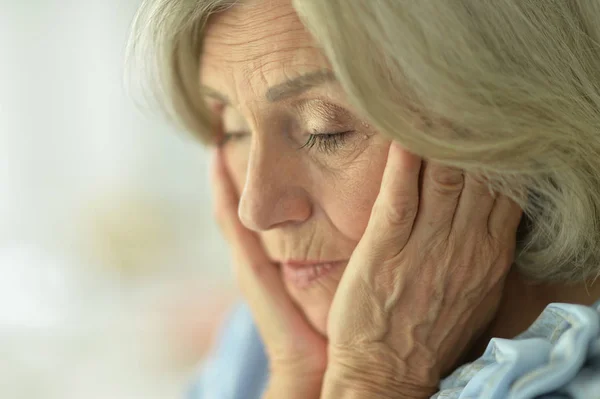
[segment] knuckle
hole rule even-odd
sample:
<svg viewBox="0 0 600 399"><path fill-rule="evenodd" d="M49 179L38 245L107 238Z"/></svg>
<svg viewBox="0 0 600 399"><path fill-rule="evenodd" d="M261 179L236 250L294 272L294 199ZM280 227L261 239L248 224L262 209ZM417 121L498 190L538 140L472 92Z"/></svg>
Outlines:
<svg viewBox="0 0 600 399"><path fill-rule="evenodd" d="M389 201L379 201L374 205L373 210L374 215L380 220L387 224L395 226L397 225L404 226L412 223L417 213L418 205L410 199L401 199L394 202L396 203L392 203Z"/></svg>
<svg viewBox="0 0 600 399"><path fill-rule="evenodd" d="M472 191L477 194L483 196L493 196L493 191L489 184L483 177L471 175L466 175L464 178L470 182L469 186L470 186Z"/></svg>
<svg viewBox="0 0 600 399"><path fill-rule="evenodd" d="M446 167L440 167L434 169L431 174L431 178L434 183L433 188L435 191L441 194L454 194L458 193L462 190L464 183L464 177L462 171L454 168Z"/></svg>

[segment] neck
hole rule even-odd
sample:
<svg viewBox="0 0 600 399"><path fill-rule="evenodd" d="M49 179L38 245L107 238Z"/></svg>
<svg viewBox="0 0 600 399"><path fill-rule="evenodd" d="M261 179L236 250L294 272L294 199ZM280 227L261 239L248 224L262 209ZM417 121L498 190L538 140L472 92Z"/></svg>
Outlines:
<svg viewBox="0 0 600 399"><path fill-rule="evenodd" d="M590 306L600 298L600 283L585 282L568 284L562 283L535 283L515 271L511 271L507 278L501 302L494 318L480 338L476 342L469 354L467 361L471 361L482 355L491 338L497 337L511 339L528 329L549 303L557 302L579 304Z"/></svg>

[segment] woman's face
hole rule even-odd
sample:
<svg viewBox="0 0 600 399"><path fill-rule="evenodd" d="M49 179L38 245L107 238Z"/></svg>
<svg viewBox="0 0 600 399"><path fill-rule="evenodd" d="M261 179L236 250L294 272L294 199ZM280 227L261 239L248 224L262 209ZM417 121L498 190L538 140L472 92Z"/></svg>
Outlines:
<svg viewBox="0 0 600 399"><path fill-rule="evenodd" d="M334 79L328 62L300 21L288 0L252 0L243 2L212 18L208 27L201 64L201 81L209 103L222 105L221 117L227 140L224 148L229 169L240 195L239 216L245 226L258 233L270 258L281 266L282 276L290 295L316 329L324 334L331 302L348 260L366 228L371 209L378 192L390 142L374 131L349 105L341 87Z"/></svg>

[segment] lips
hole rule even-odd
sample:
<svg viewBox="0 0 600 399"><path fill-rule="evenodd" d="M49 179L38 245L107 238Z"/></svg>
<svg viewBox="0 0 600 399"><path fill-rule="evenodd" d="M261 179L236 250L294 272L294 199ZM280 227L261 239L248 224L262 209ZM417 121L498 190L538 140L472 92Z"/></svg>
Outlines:
<svg viewBox="0 0 600 399"><path fill-rule="evenodd" d="M303 289L308 287L324 276L328 274L333 270L343 265L346 261L316 262L293 262L282 262L281 265L282 273L285 280L298 288Z"/></svg>

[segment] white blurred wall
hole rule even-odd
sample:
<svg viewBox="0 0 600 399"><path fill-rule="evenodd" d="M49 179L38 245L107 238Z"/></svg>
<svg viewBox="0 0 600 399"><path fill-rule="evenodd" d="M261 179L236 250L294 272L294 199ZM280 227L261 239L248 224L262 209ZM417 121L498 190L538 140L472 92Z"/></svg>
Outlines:
<svg viewBox="0 0 600 399"><path fill-rule="evenodd" d="M179 359L177 353L202 349L193 347L200 330L214 322L227 300L231 287L226 249L211 218L207 176L208 152L188 137L173 130L159 115L139 110L125 92L123 81L124 53L129 25L139 0L0 0L0 398L174 398L183 391L186 375L179 366L195 359Z"/></svg>

